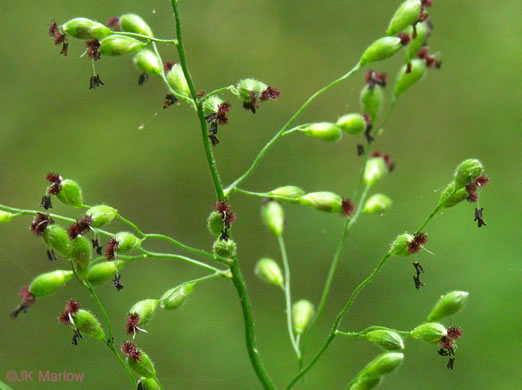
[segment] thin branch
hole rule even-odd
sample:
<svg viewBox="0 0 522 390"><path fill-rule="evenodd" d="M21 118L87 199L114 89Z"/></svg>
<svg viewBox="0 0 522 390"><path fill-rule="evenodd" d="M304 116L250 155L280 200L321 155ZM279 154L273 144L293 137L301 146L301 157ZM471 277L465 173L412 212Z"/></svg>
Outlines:
<svg viewBox="0 0 522 390"><path fill-rule="evenodd" d="M228 197L230 193L252 173L266 152L283 134L290 126L302 113L314 100L334 86L344 81L361 68L361 66L358 62L351 70L339 78L333 81L310 96L307 100L287 122L260 151L247 171L225 189L225 197Z"/></svg>
<svg viewBox="0 0 522 390"><path fill-rule="evenodd" d="M283 263L285 278L283 290L284 290L285 298L286 309L287 323L288 331L291 343L298 359L301 357L301 353L299 349L299 345L296 339L293 328L292 317L292 310L290 282L291 274L285 245L283 237L278 235L278 240L281 252Z"/></svg>

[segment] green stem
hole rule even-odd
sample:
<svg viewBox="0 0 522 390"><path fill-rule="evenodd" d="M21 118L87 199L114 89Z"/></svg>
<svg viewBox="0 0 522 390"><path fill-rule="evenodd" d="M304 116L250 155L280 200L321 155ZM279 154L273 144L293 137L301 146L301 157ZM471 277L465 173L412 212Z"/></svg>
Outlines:
<svg viewBox="0 0 522 390"><path fill-rule="evenodd" d="M335 334L338 335L352 337L362 337L366 336L366 334L372 331L379 330L385 330L392 331L399 334L407 336L411 335L411 331L402 331L382 326L372 326L358 332L347 332L336 330Z"/></svg>
<svg viewBox="0 0 522 390"><path fill-rule="evenodd" d="M210 271L215 272L221 273L221 270L202 262L183 256L174 254L166 253L162 253L152 252L147 250L143 248L140 248L140 251L145 254L149 257L154 258L166 258L180 260Z"/></svg>
<svg viewBox="0 0 522 390"><path fill-rule="evenodd" d="M367 162L371 151L372 143L368 143L365 152L363 160L363 162L359 176L358 184L353 196L354 201L357 201L357 196L358 198L359 193L363 187L364 177L364 173Z"/></svg>
<svg viewBox="0 0 522 390"><path fill-rule="evenodd" d="M117 214L117 218L119 219L126 224L136 231L136 232L140 237L141 238L145 238L147 235L140 230L137 226L137 225L121 216L120 214Z"/></svg>
<svg viewBox="0 0 522 390"><path fill-rule="evenodd" d="M378 126L379 131L380 129L384 129L384 127L388 122L389 118L390 120L391 115L395 108L398 101L398 97L393 99L389 107L385 117L383 121L379 127ZM375 130L374 128L373 130L377 132L376 128Z"/></svg>
<svg viewBox="0 0 522 390"><path fill-rule="evenodd" d="M342 82L351 76L355 72L360 69L361 66L358 62L351 70L339 78L333 81L310 96L306 101L288 121L275 135L261 150L256 157L251 165L246 172L225 189L225 198L242 182L252 173L266 152L283 134L290 126L302 113L314 100L334 86Z"/></svg>
<svg viewBox="0 0 522 390"><path fill-rule="evenodd" d="M113 334L112 336L112 329L110 320L108 315L105 309L91 284L86 280L83 281L83 282L88 290L95 300L101 311L105 319L108 331L109 339L112 343Z"/></svg>
<svg viewBox="0 0 522 390"><path fill-rule="evenodd" d="M440 210L442 208L442 204L439 204L428 217L418 229L416 230L415 234L421 232L424 228L431 220Z"/></svg>
<svg viewBox="0 0 522 390"><path fill-rule="evenodd" d="M324 352L335 336L339 331L339 324L359 293L366 285L372 281L387 261L392 255L388 252L383 257L372 273L362 282L358 285L351 295L343 309L338 315L332 328L325 342L319 351L308 365L302 368L299 373L295 376L286 388L288 390L311 368ZM435 216L442 206L439 204L416 232L420 232L431 220Z"/></svg>
<svg viewBox="0 0 522 390"><path fill-rule="evenodd" d="M288 390L293 387L298 380L309 370L310 370L326 350L335 337L339 326L344 316L349 309L359 293L366 285L372 281L384 265L391 255L388 252L381 260L374 270L364 281L360 283L352 293L345 306L337 316L333 326L325 342L319 351L309 363L292 379L285 389Z"/></svg>
<svg viewBox="0 0 522 390"><path fill-rule="evenodd" d="M232 273L232 280L239 297L244 319L247 350L252 365L257 376L264 388L270 390L275 389L275 386L271 379L262 362L257 345L255 333L255 327L252 312L251 304L244 279L240 269L238 260L234 257L234 261L231 266L230 269Z"/></svg>
<svg viewBox="0 0 522 390"><path fill-rule="evenodd" d="M192 99L174 90L170 85L166 76L166 73L163 66L161 66L161 71L160 75L170 93L174 95L176 97L184 101L188 104L193 108L195 108L195 105ZM153 49L161 64L163 64L163 61L160 54L156 44L155 42L152 42L152 45Z"/></svg>
<svg viewBox="0 0 522 390"><path fill-rule="evenodd" d="M218 172L216 164L211 148L207 130L207 123L204 114L202 104L197 95L197 91L187 65L184 48L180 17L177 2L177 0L173 0L171 1L176 23L176 28L178 44L176 45L178 52L182 69L190 90L192 98L195 104L200 123L202 138L208 164L218 200L221 201L225 199L223 188Z"/></svg>
<svg viewBox="0 0 522 390"><path fill-rule="evenodd" d="M291 295L290 282L291 274L285 245L284 240L282 235L278 236L278 240L281 252L283 262L285 279L284 286L283 291L284 289L286 309L287 324L290 340L295 352L298 359L302 356L293 330L292 317Z"/></svg>
<svg viewBox="0 0 522 390"><path fill-rule="evenodd" d="M327 300L340 258L348 233L357 220L362 210L363 205L369 191L369 187L365 187L358 204L356 211L351 219L347 219L345 220L343 232L332 261L324 288L321 297L317 311L304 336L303 337L303 355L305 349L308 336L317 322L323 311Z"/></svg>
<svg viewBox="0 0 522 390"><path fill-rule="evenodd" d="M145 234L144 240L151 239L159 239L167 241L174 245L183 249L191 253L203 256L208 258L215 259L214 255L206 251L188 246L180 242L169 236L162 234Z"/></svg>
<svg viewBox="0 0 522 390"><path fill-rule="evenodd" d="M133 256L122 255L118 255L116 260L123 260L125 264L144 259L148 258L149 257L145 254L141 255ZM96 264L103 261L107 261L106 257L104 256L99 256L99 257L92 259L90 263L90 267L91 267Z"/></svg>
<svg viewBox="0 0 522 390"><path fill-rule="evenodd" d="M296 198L286 197L285 196L275 195L267 193L254 192L246 190L241 189L236 187L233 192L237 192L254 197L267 198L284 201L292 203L296 203Z"/></svg>
<svg viewBox="0 0 522 390"><path fill-rule="evenodd" d="M130 226L142 237L144 241L148 239L159 239L167 241L191 253L203 256L212 259L217 260L228 265L228 262L218 257L207 251L191 247L180 242L169 236L162 234L148 234L144 233L133 223L118 215L118 218ZM20 209L6 206L0 204L0 210L11 212L21 216L22 215L35 215L42 212L41 211ZM77 222L75 219L51 213L50 215L53 219L71 223ZM91 229L97 233L110 237L114 236L114 234L110 232L97 228L93 228Z"/></svg>
<svg viewBox="0 0 522 390"><path fill-rule="evenodd" d="M303 359L309 335L317 322L324 308L329 292L331 285L347 235L352 225L356 222L368 193L369 189L370 188L366 187L360 199L357 201L358 194L363 186L364 173L365 167L371 151L372 143L368 143L365 151L364 158L359 178L358 185L352 198L358 202L358 208L353 218L353 219L345 221L343 233L332 261L325 286L321 298L317 312L310 325L307 329L303 337L301 350L302 354L299 363L300 370L303 368ZM389 120L394 109L396 107L397 99L394 99L390 106L382 123L378 128L383 128Z"/></svg>
<svg viewBox="0 0 522 390"><path fill-rule="evenodd" d="M227 271L219 271L209 275L203 276L203 277L191 280L189 283L193 283L197 284L206 280L209 280L218 277L224 277L229 279L233 278L229 270L225 270Z"/></svg>
<svg viewBox="0 0 522 390"><path fill-rule="evenodd" d="M364 281L360 283L352 293L345 306L341 312L338 315L334 324L334 330L337 330L340 323L342 319L353 303L360 291L375 278L378 273L385 264L392 254L386 253L382 258L374 270Z"/></svg>
<svg viewBox="0 0 522 390"><path fill-rule="evenodd" d="M302 124L293 128L287 130L283 132L282 136L284 136L294 133L292 132L301 131L307 126L311 124L309 123L305 123L307 124Z"/></svg>
<svg viewBox="0 0 522 390"><path fill-rule="evenodd" d="M147 40L151 42L152 42L177 45L179 40L175 39L160 39L141 34L138 33L118 31L113 34L116 35L123 35Z"/></svg>
<svg viewBox="0 0 522 390"><path fill-rule="evenodd" d="M202 100L203 103L210 97L218 94L230 91L234 91L235 87L234 85L230 85L230 86L220 88L213 91L205 95L203 99Z"/></svg>
<svg viewBox="0 0 522 390"><path fill-rule="evenodd" d="M134 376L130 370L128 366L122 358L115 348L113 344L111 344L107 343L107 345L113 353L116 358L120 364L124 369L129 377L134 386L137 386L137 382Z"/></svg>
<svg viewBox="0 0 522 390"><path fill-rule="evenodd" d="M328 336L325 342L319 351L310 362L310 363L299 371L299 372L290 382L285 388L285 390L287 390L291 389L300 378L315 364L326 350L335 337L335 333L331 332Z"/></svg>
<svg viewBox="0 0 522 390"><path fill-rule="evenodd" d="M48 214L44 211L31 210L21 209L15 208L3 205L0 205L0 210L16 213L18 215L35 215L41 213ZM74 223L78 221L72 218L66 217L56 214L48 213L53 219L70 223ZM107 236L113 236L113 233L97 228L92 228L94 232Z"/></svg>
<svg viewBox="0 0 522 390"><path fill-rule="evenodd" d="M137 384L136 380L134 377L128 366L117 352L114 346L114 343L111 324L110 319L104 307L91 284L86 280L83 283L93 297L101 311L104 317L106 324L108 332L108 339L106 342L106 344L111 350L119 362L126 372L135 387Z"/></svg>

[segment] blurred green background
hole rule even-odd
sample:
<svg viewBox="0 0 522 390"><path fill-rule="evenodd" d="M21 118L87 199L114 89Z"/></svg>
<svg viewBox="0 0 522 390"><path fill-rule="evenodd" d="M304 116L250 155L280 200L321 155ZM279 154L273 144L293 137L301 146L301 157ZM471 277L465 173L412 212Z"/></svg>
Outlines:
<svg viewBox="0 0 522 390"><path fill-rule="evenodd" d="M411 259L392 259L375 281L364 290L343 322L343 329L355 331L374 324L409 330L423 320L440 294L457 288L472 293L466 310L445 323L463 327L455 371L446 370L446 359L436 355L436 347L408 340L404 366L385 380L382 389L515 389L520 385L520 267L518 261L520 229L520 81L520 1L437 2L430 10L435 27L429 46L443 53L443 69L432 71L400 101L376 148L392 155L398 168L375 188L393 198L395 207L386 215L363 217L350 234L327 307L313 337L309 352L316 351L351 290L370 273L396 234L417 228L434 206L460 160L478 156L483 162L492 181L480 196L487 226L479 230L473 220L473 205L464 203L436 218L428 227L430 256L426 251L417 257L425 268L425 287L418 291L413 287ZM107 202L147 232L163 232L196 247L211 248L212 240L204 225L215 200L194 113L184 105L160 110L166 90L158 78L140 87L130 58L104 58L95 65L106 86L89 91L90 61L80 57L84 43L71 40L69 54L65 59L47 35L47 26L54 17L59 24L77 15L105 21L124 12L137 12L149 21L158 37L175 37L169 0L136 1L46 2L31 0L0 3L3 20L0 127L1 204L35 209L46 187L44 174L54 170L81 183L88 204ZM247 77L256 77L282 90L280 101L263 105L255 117L234 100L229 125L220 128L221 143L214 151L225 184L242 174L265 143L309 95L353 66L366 46L381 35L400 1L287 1L195 0L180 2L189 64L198 88L209 91ZM29 313L12 322L8 314L19 303L18 290L38 274L66 264L62 260L49 265L42 242L27 231L31 219L23 217L1 227L0 381L9 370L41 370L85 372L83 384L14 384L13 389L99 389L128 388L128 379L104 345L84 339L76 349L70 346L71 331L55 321L66 299L74 297L100 315L90 296L73 281L50 298L39 300ZM242 316L234 288L223 279L201 284L181 311L158 313L138 342L155 361L160 379L167 389L259 389L244 346ZM264 255L280 260L277 243L259 219L260 200L234 195L230 202L239 217L233 229L254 309L260 351L276 383L282 386L296 373L296 364L286 331L282 294L253 276L254 263ZM361 162L354 149L360 138L346 137L334 146L293 134L277 143L243 187L258 192L293 183L311 191L327 190L350 196L355 189ZM292 269L293 296L317 302L343 223L342 217L285 205L287 245ZM110 283L98 289L113 321L117 342L124 340L124 317L134 301L161 295L165 290L203 273L186 265L164 260L152 260L134 264L123 271L125 289L117 294ZM338 338L309 376L310 389L339 389L379 351L365 341ZM363 83L363 71L314 102L301 118L302 122L335 120L340 114L359 110L358 95ZM395 77L402 55L373 67ZM81 214L56 203L54 211L76 217ZM178 60L173 47L162 48L164 60ZM150 242L149 249L178 251L172 247Z"/></svg>

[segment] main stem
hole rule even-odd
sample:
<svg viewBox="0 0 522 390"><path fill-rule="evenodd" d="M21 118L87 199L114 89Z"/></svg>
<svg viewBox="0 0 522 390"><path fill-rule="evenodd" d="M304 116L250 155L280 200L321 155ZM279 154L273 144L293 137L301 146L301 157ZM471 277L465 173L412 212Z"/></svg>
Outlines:
<svg viewBox="0 0 522 390"><path fill-rule="evenodd" d="M362 66L358 62L351 70L339 78L333 81L310 96L306 101L276 134L261 150L256 157L252 164L242 176L241 176L225 189L225 195L226 197L244 180L250 175L257 166L259 162L263 157L265 153L283 134L290 126L302 113L314 100L334 86L342 82L348 78Z"/></svg>
<svg viewBox="0 0 522 390"><path fill-rule="evenodd" d="M196 88L188 68L184 50L183 39L178 7L177 0L172 0L171 2L176 21L177 45L176 45L180 59L180 62L191 93L192 98L196 106L197 115L199 119L203 143L208 164L218 200L223 201L225 197L222 184L219 176L216 163L211 148L207 132L207 123L204 114L201 101L198 99Z"/></svg>
<svg viewBox="0 0 522 390"><path fill-rule="evenodd" d="M276 389L272 381L262 363L256 343L255 330L250 300L248 294L245 282L239 266L238 258L236 256L229 268L232 274L232 280L240 298L241 305L244 318L247 349L252 365L258 377L265 389ZM178 42L177 47L181 65L197 110L198 117L199 117L204 147L212 179L214 183L216 194L219 201L225 200L223 187L218 174L216 164L207 135L207 124L204 115L202 105L202 101L198 99L197 92L189 72L185 57L182 32L177 0L171 0L172 6L176 21L176 29Z"/></svg>
<svg viewBox="0 0 522 390"><path fill-rule="evenodd" d="M248 354L256 374L265 389L275 389L275 385L272 381L261 360L257 345L255 333L255 327L252 312L251 303L247 292L247 288L242 274L239 265L237 258L235 258L230 268L233 277L232 280L240 299L244 320L246 341Z"/></svg>

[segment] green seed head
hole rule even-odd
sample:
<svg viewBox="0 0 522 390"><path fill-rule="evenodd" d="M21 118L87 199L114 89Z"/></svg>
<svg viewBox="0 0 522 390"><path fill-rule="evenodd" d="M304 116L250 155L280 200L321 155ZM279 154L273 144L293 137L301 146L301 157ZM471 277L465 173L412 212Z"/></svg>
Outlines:
<svg viewBox="0 0 522 390"><path fill-rule="evenodd" d="M8 222L16 216L17 215L8 212L2 211L0 209L0 223L4 223Z"/></svg>
<svg viewBox="0 0 522 390"><path fill-rule="evenodd" d="M322 211L333 212L342 212L342 197L334 193L330 192L316 192L312 193L309 193L298 198L298 204L309 206Z"/></svg>
<svg viewBox="0 0 522 390"><path fill-rule="evenodd" d="M74 272L65 270L57 270L39 275L33 280L29 286L29 292L36 297L46 296L51 294L61 287L68 281L72 278Z"/></svg>
<svg viewBox="0 0 522 390"><path fill-rule="evenodd" d="M127 36L117 35L112 35L103 39L100 43L99 51L102 55L111 56L118 56L132 54L144 49L145 43L133 38Z"/></svg>
<svg viewBox="0 0 522 390"><path fill-rule="evenodd" d="M91 267L88 272L87 276L88 282L94 285L98 285L103 283L113 278L116 272L124 266L124 262L120 260L114 261L106 261L98 263Z"/></svg>
<svg viewBox="0 0 522 390"><path fill-rule="evenodd" d="M129 313L139 315L140 320L139 325L145 325L149 321L158 305L159 301L156 299L146 299L135 303L129 311Z"/></svg>
<svg viewBox="0 0 522 390"><path fill-rule="evenodd" d="M363 175L363 179L368 187L371 187L385 175L389 171L383 158L379 157L375 157L370 159L366 162L365 169Z"/></svg>
<svg viewBox="0 0 522 390"><path fill-rule="evenodd" d="M72 315L75 325L83 336L87 336L101 341L105 341L105 334L98 319L94 315L88 311L81 309Z"/></svg>
<svg viewBox="0 0 522 390"><path fill-rule="evenodd" d="M91 226L96 227L100 227L105 225L111 223L114 218L115 218L117 214L117 210L109 206L103 205L92 206L86 213L91 219Z"/></svg>
<svg viewBox="0 0 522 390"><path fill-rule="evenodd" d="M228 259L235 257L236 253L236 243L232 240L231 239L227 240L223 240L217 239L214 243L213 248L214 254L220 257Z"/></svg>
<svg viewBox="0 0 522 390"><path fill-rule="evenodd" d="M426 65L424 60L420 59L414 59L410 61L411 66L411 70L409 73L407 72L408 66L407 64L402 67L398 74L396 82L394 88L394 96L397 97L401 95L405 92L411 87L418 82L424 77L426 70Z"/></svg>
<svg viewBox="0 0 522 390"><path fill-rule="evenodd" d="M283 208L279 202L275 201L267 201L262 207L262 217L265 224L274 235L278 236L278 237L282 235L284 227L284 212Z"/></svg>
<svg viewBox="0 0 522 390"><path fill-rule="evenodd" d="M421 11L422 5L420 0L405 0L399 7L396 11L391 20L387 29L386 35L394 35L400 33L410 25L414 24L419 18Z"/></svg>
<svg viewBox="0 0 522 390"><path fill-rule="evenodd" d="M382 377L370 377L362 376L364 377L359 377L356 382L352 385L350 386L349 390L370 390L376 388L382 381Z"/></svg>
<svg viewBox="0 0 522 390"><path fill-rule="evenodd" d="M171 88L178 93L185 96L190 96L190 89L187 81L184 75L183 70L180 64L174 64L167 74L167 80Z"/></svg>
<svg viewBox="0 0 522 390"><path fill-rule="evenodd" d="M460 291L452 291L441 297L434 307L431 312L428 316L427 321L439 321L442 319L458 312L464 307L467 301L469 294L468 292Z"/></svg>
<svg viewBox="0 0 522 390"><path fill-rule="evenodd" d="M465 200L468 194L465 187L460 188L456 189L455 181L452 181L446 188L442 193L438 203L444 207L442 208L447 208L452 207Z"/></svg>
<svg viewBox="0 0 522 390"><path fill-rule="evenodd" d="M311 124L301 129L302 132L306 135L322 141L335 142L342 138L342 132L340 128L336 124L327 122L320 122Z"/></svg>
<svg viewBox="0 0 522 390"><path fill-rule="evenodd" d="M394 241L391 246L390 252L389 253L393 256L407 256L411 255L409 249L408 244L414 240L414 236L407 233L405 233L398 236Z"/></svg>
<svg viewBox="0 0 522 390"><path fill-rule="evenodd" d="M187 298L193 291L195 284L191 282L187 282L165 292L159 301L161 308L168 310L173 310L178 308L185 302Z"/></svg>
<svg viewBox="0 0 522 390"><path fill-rule="evenodd" d="M401 38L395 37L384 37L377 40L370 45L365 51L361 57L360 62L361 66L369 64L375 62L383 60L392 56L398 52L402 47Z"/></svg>
<svg viewBox="0 0 522 390"><path fill-rule="evenodd" d="M71 259L78 276L84 279L87 277L89 265L92 253L91 247L91 243L84 237L80 235L71 241Z"/></svg>
<svg viewBox="0 0 522 390"><path fill-rule="evenodd" d="M141 246L141 240L134 235L128 232L121 232L116 234L114 238L115 238L118 243L117 252L121 254L129 252Z"/></svg>
<svg viewBox="0 0 522 390"><path fill-rule="evenodd" d="M133 14L123 14L119 19L119 24L122 31L135 33L148 36L153 37L152 31L149 25L139 15Z"/></svg>
<svg viewBox="0 0 522 390"><path fill-rule="evenodd" d="M61 181L61 188L57 195L56 195L59 200L63 203L72 207L79 208L83 206L82 192L80 187L75 181L68 179L64 179L66 180Z"/></svg>
<svg viewBox="0 0 522 390"><path fill-rule="evenodd" d="M299 197L305 194L305 191L300 188L296 186L284 186L275 189L269 192L270 195L281 196L288 198L292 198L297 202Z"/></svg>
<svg viewBox="0 0 522 390"><path fill-rule="evenodd" d="M66 34L72 37L79 39L101 39L110 35L113 33L111 29L100 23L91 20L86 18L76 18L64 23L61 27L62 31Z"/></svg>
<svg viewBox="0 0 522 390"><path fill-rule="evenodd" d="M412 330L411 335L414 339L421 340L431 344L437 344L442 337L447 335L447 330L442 324L434 322L428 322L430 323L425 323L419 326Z"/></svg>
<svg viewBox="0 0 522 390"><path fill-rule="evenodd" d="M212 211L209 216L207 222L207 226L210 233L214 236L219 236L221 235L224 228L223 218L221 214L222 213L220 213L216 211Z"/></svg>
<svg viewBox="0 0 522 390"><path fill-rule="evenodd" d="M210 115L219 111L219 106L224 103L223 99L222 99L218 96L214 95L205 100L203 107L204 115L206 116Z"/></svg>
<svg viewBox="0 0 522 390"><path fill-rule="evenodd" d="M45 242L51 249L55 250L65 257L69 259L71 250L71 242L67 233L64 228L59 225L55 224L51 224L46 227L43 234L43 238Z"/></svg>
<svg viewBox="0 0 522 390"><path fill-rule="evenodd" d="M343 116L339 118L336 124L340 129L349 134L354 135L358 134L365 130L366 126L366 122L364 118L361 114L356 113L352 113Z"/></svg>
<svg viewBox="0 0 522 390"><path fill-rule="evenodd" d="M276 286L283 287L284 282L284 278L280 268L278 264L273 260L269 258L263 258L257 262L255 269L255 273L259 278L265 282L272 284Z"/></svg>
<svg viewBox="0 0 522 390"><path fill-rule="evenodd" d="M477 159L467 159L460 164L457 168L455 174L455 180L456 188L460 189L470 182L472 182L484 172L484 167L481 162Z"/></svg>
<svg viewBox="0 0 522 390"><path fill-rule="evenodd" d="M417 35L414 39L413 36L413 27L408 27L407 32L412 38L412 39L407 49L407 60L414 58L422 47L423 47L429 34L430 30L427 22L416 23L416 31Z"/></svg>
<svg viewBox="0 0 522 390"><path fill-rule="evenodd" d="M148 49L142 49L134 56L133 61L137 68L144 73L151 74L160 75L162 70L162 66L160 61L156 54L152 51Z"/></svg>
<svg viewBox="0 0 522 390"><path fill-rule="evenodd" d="M156 373L153 362L146 353L139 349L140 355L138 361L131 358L127 359L128 364L133 371L142 376L148 378L156 378Z"/></svg>
<svg viewBox="0 0 522 390"><path fill-rule="evenodd" d="M148 390L161 390L161 388L157 381L157 379L153 378L143 378L143 377L139 380L138 384L142 386L143 389Z"/></svg>
<svg viewBox="0 0 522 390"><path fill-rule="evenodd" d="M401 336L397 333L392 331L386 330L376 330L367 333L366 338L371 342L385 349L386 350L395 351L404 350L404 344Z"/></svg>
<svg viewBox="0 0 522 390"><path fill-rule="evenodd" d="M382 213L386 211L390 208L392 204L392 200L384 194L373 194L364 204L363 209L363 213L369 214Z"/></svg>
<svg viewBox="0 0 522 390"><path fill-rule="evenodd" d="M378 117L383 100L383 88L379 85L374 85L372 89L369 85L365 85L365 87L361 91L360 98L360 102L362 109L363 113L369 115L371 119L372 123L375 123Z"/></svg>
<svg viewBox="0 0 522 390"><path fill-rule="evenodd" d="M292 309L292 315L294 330L298 335L303 333L309 324L315 312L313 304L307 300L301 300L293 304Z"/></svg>
<svg viewBox="0 0 522 390"><path fill-rule="evenodd" d="M138 374L146 378L156 378L156 372L152 361L145 352L136 346L133 342L128 341L123 343L121 347L121 351L127 356L127 362L130 368Z"/></svg>
<svg viewBox="0 0 522 390"><path fill-rule="evenodd" d="M237 86L237 90L239 95L239 98L245 102L252 102L252 96L253 92L256 96L260 96L268 87L268 85L260 81L250 78L240 80Z"/></svg>
<svg viewBox="0 0 522 390"><path fill-rule="evenodd" d="M359 376L376 377L380 377L389 374L397 369L401 364L404 359L404 355L399 352L388 352L382 354L376 358L365 367Z"/></svg>

